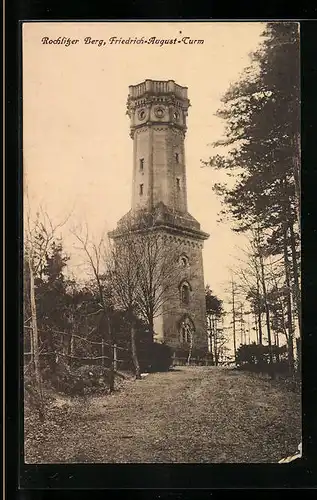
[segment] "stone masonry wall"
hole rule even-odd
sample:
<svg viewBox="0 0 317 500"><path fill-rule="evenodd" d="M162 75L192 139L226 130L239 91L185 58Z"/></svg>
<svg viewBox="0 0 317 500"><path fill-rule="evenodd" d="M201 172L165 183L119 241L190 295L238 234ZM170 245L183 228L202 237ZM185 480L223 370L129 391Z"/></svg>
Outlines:
<svg viewBox="0 0 317 500"><path fill-rule="evenodd" d="M163 331L160 336L168 345L175 346L180 343L180 338L179 323L185 315L189 315L195 326L194 341L194 345L202 348L207 347L206 314L202 251L202 243L189 238L170 236L169 243L172 252L176 249L180 256L183 254L188 258L188 267L184 269L180 269L179 275L172 290L168 293L169 297L167 302L164 304L162 313L163 319ZM183 280L187 280L191 287L189 304L182 304L179 287Z"/></svg>

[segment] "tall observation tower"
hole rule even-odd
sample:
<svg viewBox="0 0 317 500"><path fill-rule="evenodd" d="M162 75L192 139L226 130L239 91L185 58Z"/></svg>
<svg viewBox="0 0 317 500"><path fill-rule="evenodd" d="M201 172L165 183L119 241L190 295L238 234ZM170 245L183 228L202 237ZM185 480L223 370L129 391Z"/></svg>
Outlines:
<svg viewBox="0 0 317 500"><path fill-rule="evenodd" d="M133 177L131 211L118 222L118 228L109 235L116 240L120 228L130 215L137 217L138 213L148 213L155 216L156 226L165 234L168 245L175 249L175 243L179 251L179 262L182 269L179 280L175 284L175 289L167 306L163 305L160 315L156 318L154 328L154 340L166 342L172 346L188 340L189 331L194 341L194 346L207 347L205 298L202 255L203 242L210 236L201 230L199 222L188 213L187 198L185 148L186 120L190 104L187 94L187 88L176 84L173 80L163 81L146 80L130 87L127 103L127 113L130 119L130 135L133 141Z"/></svg>

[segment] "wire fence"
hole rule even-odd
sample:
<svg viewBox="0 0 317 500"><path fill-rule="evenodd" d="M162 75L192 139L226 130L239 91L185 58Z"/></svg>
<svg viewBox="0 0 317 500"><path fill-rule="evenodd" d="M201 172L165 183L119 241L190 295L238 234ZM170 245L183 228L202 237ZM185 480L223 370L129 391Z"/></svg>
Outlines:
<svg viewBox="0 0 317 500"><path fill-rule="evenodd" d="M76 360L84 363L88 361L94 361L92 362L100 361L102 365L105 360L113 362L114 368L116 371L118 363L126 363L127 359L119 359L118 352L131 352L128 348L120 346L115 343L106 342L105 340L95 341L90 340L85 337L76 334L49 328L49 332L52 334L57 334L64 337L68 337L73 341L77 339L87 344L98 346L102 354L90 356L83 355L79 356L68 352L62 352L58 350L46 350L40 349L38 355L41 357L45 356L50 357L55 356L55 362L60 357L66 358L72 360ZM31 351L28 352L24 351L24 359L29 358L29 362L25 365L25 370L28 371L32 365L34 353ZM106 348L112 349L112 356L107 356L104 352ZM42 333L47 334L47 330L38 328L38 333ZM34 329L30 326L24 325L25 329L31 331Z"/></svg>
<svg viewBox="0 0 317 500"><path fill-rule="evenodd" d="M191 366L211 366L213 363L211 359L209 358L194 358L182 357L174 356L173 359L173 366L186 366L184 365Z"/></svg>
<svg viewBox="0 0 317 500"><path fill-rule="evenodd" d="M112 344L103 340L99 341L87 339L87 338L77 334L50 328L49 331L50 333L68 337L73 341L77 339L89 345L95 346L100 349L101 355L78 355L71 353L58 350L40 350L38 355L42 357L45 356L54 356L57 362L59 357L66 358L70 360L75 360L85 364L88 362L99 362L103 365L105 361L112 361L114 365L114 369L117 369L118 364L122 366L123 364L127 363L127 359L120 359L119 354L120 352L131 353L130 349L121 346L115 343ZM188 356L184 357L175 355L174 352L172 359L172 366L211 366L213 363L209 356L200 358L192 357L188 360ZM24 358L30 358L29 362L24 366L26 371L31 367L33 354L30 350L29 352L24 352ZM112 356L106 355L104 351L106 348L113 349ZM39 328L37 332L47 334L47 330ZM23 326L28 330L32 330L32 326Z"/></svg>

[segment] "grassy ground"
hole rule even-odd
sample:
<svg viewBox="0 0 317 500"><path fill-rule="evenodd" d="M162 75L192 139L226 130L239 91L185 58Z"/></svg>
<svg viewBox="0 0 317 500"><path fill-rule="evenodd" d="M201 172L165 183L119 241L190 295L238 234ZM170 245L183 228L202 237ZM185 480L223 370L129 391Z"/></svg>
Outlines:
<svg viewBox="0 0 317 500"><path fill-rule="evenodd" d="M296 452L301 438L300 394L287 389L282 382L273 382L261 376L225 368L205 367L180 367L170 372L151 374L139 381L127 380L120 391L110 396L71 399L56 395L47 406L45 422L41 424L27 406L25 412L25 462L30 463L129 463L133 462L148 463L253 463L276 462L280 459Z"/></svg>

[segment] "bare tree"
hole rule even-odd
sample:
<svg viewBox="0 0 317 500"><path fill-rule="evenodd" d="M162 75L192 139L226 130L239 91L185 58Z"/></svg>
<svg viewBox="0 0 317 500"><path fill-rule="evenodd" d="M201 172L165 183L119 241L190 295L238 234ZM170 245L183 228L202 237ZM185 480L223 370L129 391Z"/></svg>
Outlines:
<svg viewBox="0 0 317 500"><path fill-rule="evenodd" d="M25 189L24 232L24 261L28 268L24 270L24 274L29 274L28 289L30 304L30 317L26 319L24 324L31 323L30 336L31 366L32 365L34 376L35 387L40 397L40 402L42 401L41 378L39 357L40 355L39 340L38 323L36 301L36 290L35 281L37 277L41 277L45 263L47 254L58 230L65 224L69 217L57 224L53 224L52 220L42 206L39 207L34 217L32 217L31 206L29 199L27 187ZM42 404L40 404L40 417L43 418L43 413Z"/></svg>
<svg viewBox="0 0 317 500"><path fill-rule="evenodd" d="M136 379L141 379L140 366L136 346L136 333L134 320L137 307L138 285L138 279L140 270L133 239L127 242L128 234L124 238L125 244L115 245L109 245L105 257L105 262L109 279L114 293L115 301L119 308L125 310L128 314L130 325L131 348L133 365L134 365Z"/></svg>
<svg viewBox="0 0 317 500"><path fill-rule="evenodd" d="M115 243L114 251L115 259L114 271L117 275L114 281L122 302L124 297L125 303L137 313L147 324L153 339L154 335L154 319L161 314L163 307L173 307L170 303L175 293L175 285L184 275L184 270L179 260L182 252L182 244L175 240L173 246L167 243L168 234L162 229L153 216L147 214L146 218L141 217L127 219L118 230L110 234ZM120 290L128 286L129 290Z"/></svg>
<svg viewBox="0 0 317 500"><path fill-rule="evenodd" d="M235 283L232 276L231 281L231 291L232 311L232 316L233 334L234 354L235 363L237 359L236 334L236 288Z"/></svg>
<svg viewBox="0 0 317 500"><path fill-rule="evenodd" d="M104 259L105 253L106 239L104 235L99 239L98 244L89 238L89 233L87 223L84 228L80 226L71 230L72 235L73 234L80 244L80 249L84 252L89 267L91 271L96 285L98 297L98 308L93 314L97 314L101 313L105 319L110 347L110 358L109 381L109 390L111 394L114 390L115 375L114 364L114 355L115 341L111 326L109 305L106 300L104 286L102 278L107 270L107 263Z"/></svg>
<svg viewBox="0 0 317 500"><path fill-rule="evenodd" d="M27 262L29 275L29 291L31 315L26 321L30 320L32 325L31 332L31 357L34 368L35 378L38 384L40 380L39 361L39 345L37 319L36 302L35 278L41 277L45 263L46 256L58 230L65 224L69 216L60 223L54 225L47 212L40 206L33 219L31 215L31 208L26 190L26 202L24 236L25 261Z"/></svg>

